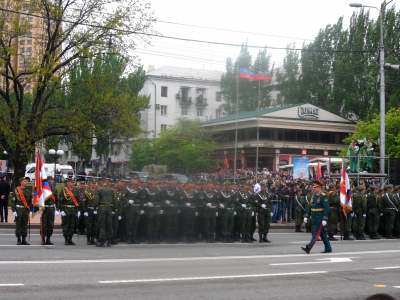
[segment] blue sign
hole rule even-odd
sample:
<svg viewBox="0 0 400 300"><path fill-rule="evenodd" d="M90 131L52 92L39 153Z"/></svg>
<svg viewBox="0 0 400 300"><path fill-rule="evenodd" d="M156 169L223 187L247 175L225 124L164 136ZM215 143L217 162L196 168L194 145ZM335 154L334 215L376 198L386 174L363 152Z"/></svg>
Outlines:
<svg viewBox="0 0 400 300"><path fill-rule="evenodd" d="M293 160L293 178L296 179L309 179L309 159L305 157L294 157Z"/></svg>

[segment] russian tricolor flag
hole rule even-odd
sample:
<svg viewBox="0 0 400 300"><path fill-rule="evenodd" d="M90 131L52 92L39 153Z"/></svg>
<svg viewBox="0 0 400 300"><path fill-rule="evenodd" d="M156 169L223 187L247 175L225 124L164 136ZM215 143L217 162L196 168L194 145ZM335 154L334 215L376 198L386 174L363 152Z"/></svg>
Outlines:
<svg viewBox="0 0 400 300"><path fill-rule="evenodd" d="M37 214L44 210L45 201L51 197L52 193L51 187L47 180L47 176L45 171L43 162L39 151L38 149L36 158L35 181L35 187L33 203L32 208L32 218Z"/></svg>
<svg viewBox="0 0 400 300"><path fill-rule="evenodd" d="M351 212L352 210L352 199L351 188L347 172L346 171L346 165L343 159L342 164L341 178L340 187L340 199L343 212L346 218L347 218L347 213Z"/></svg>

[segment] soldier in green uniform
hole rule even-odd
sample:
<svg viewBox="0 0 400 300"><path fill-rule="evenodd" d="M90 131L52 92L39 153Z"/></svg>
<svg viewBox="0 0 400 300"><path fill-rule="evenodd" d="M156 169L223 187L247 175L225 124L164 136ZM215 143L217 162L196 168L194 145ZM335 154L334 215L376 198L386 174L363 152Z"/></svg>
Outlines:
<svg viewBox="0 0 400 300"><path fill-rule="evenodd" d="M157 178L149 176L148 179L151 185L144 190L143 192L146 197L143 200L146 207L147 223L147 232L148 244L158 244L158 235L160 227L160 215L164 212L161 206L161 202L159 198L160 190L158 187L159 182ZM162 182L159 183L162 184Z"/></svg>
<svg viewBox="0 0 400 300"><path fill-rule="evenodd" d="M322 183L316 180L313 182L313 186L315 193L310 203L310 207L309 207L305 217L304 222L307 223L309 217L313 218L312 219L313 227L313 233L311 241L304 247L300 248L308 254L309 254L314 245L320 235L325 247L323 253L328 253L332 252L332 250L327 233L325 228L327 224L329 213L329 201L327 196L322 190Z"/></svg>
<svg viewBox="0 0 400 300"><path fill-rule="evenodd" d="M118 244L119 241L120 225L123 220L122 213L123 215L123 208L122 193L124 189L124 182L121 178L113 187L116 196L115 199L115 204L113 208L113 215L112 219L113 227L113 231L112 244Z"/></svg>
<svg viewBox="0 0 400 300"><path fill-rule="evenodd" d="M329 204L329 215L327 229L330 242L331 241L335 241L339 240L335 238L334 235L336 233L338 222L339 224L340 204L340 199L336 191L336 185L332 182L329 186L328 196Z"/></svg>
<svg viewBox="0 0 400 300"><path fill-rule="evenodd" d="M356 189L356 193L354 193L353 197L353 201L352 205L354 213L355 213L353 221L353 230L356 240L365 240L363 233L365 225L366 216L367 210L367 200L364 194L366 188L362 185L358 185Z"/></svg>
<svg viewBox="0 0 400 300"><path fill-rule="evenodd" d="M84 212L85 221L86 227L87 245L95 245L95 237L98 231L98 216L97 212L98 208L95 205L95 200L94 202L96 187L96 181L92 179L89 182L89 187L85 191L82 198L86 200L83 201L84 204L82 209Z"/></svg>
<svg viewBox="0 0 400 300"><path fill-rule="evenodd" d="M216 199L217 205L218 205L216 217L216 230L215 228L216 240L219 241L223 241L222 234L222 229L221 216L219 204L220 203L221 191L221 183L215 180L213 185L214 187L214 196Z"/></svg>
<svg viewBox="0 0 400 300"><path fill-rule="evenodd" d="M86 219L82 213L78 219L77 222L77 226L78 234L81 235L85 235L86 233L86 224L85 219ZM82 208L84 208L86 204L83 202L86 201L86 198L84 197L86 189L85 181L84 180L80 180L82 181L79 181L79 186L77 187L78 193L79 191L79 196L82 201Z"/></svg>
<svg viewBox="0 0 400 300"><path fill-rule="evenodd" d="M304 217L305 213L305 204L306 206L305 198L302 194L302 189L298 189L294 191L294 196L295 216L295 225L296 227L295 232L303 232L300 228L303 222Z"/></svg>
<svg viewBox="0 0 400 300"><path fill-rule="evenodd" d="M214 235L216 226L216 220L218 209L218 201L216 195L213 188L213 182L209 181L205 186L203 192L204 197L203 200L202 205L204 208L204 228L203 230L205 237L207 243L215 243Z"/></svg>
<svg viewBox="0 0 400 300"><path fill-rule="evenodd" d="M20 186L15 189L12 203L11 208L13 212L15 219L16 227L15 234L17 238L17 245L31 245L26 241L27 231L27 227L29 218L31 215L30 211L32 202L33 194L31 186L27 186L28 182L26 178L22 177L18 180L20 181ZM22 235L22 241L20 240Z"/></svg>
<svg viewBox="0 0 400 300"><path fill-rule="evenodd" d="M239 192L239 187L237 183L232 181L231 186L231 197L235 207L234 212L233 228L232 232L234 241L240 241L241 237L240 232L240 218L239 199L240 199Z"/></svg>
<svg viewBox="0 0 400 300"><path fill-rule="evenodd" d="M249 195L249 185L247 182L243 184L243 189L238 191L239 198L238 207L240 223L240 232L242 236L242 243L254 243L252 242L254 241L250 240L251 220L253 211L252 199L250 199L251 195Z"/></svg>
<svg viewBox="0 0 400 300"><path fill-rule="evenodd" d="M182 208L181 212L183 219L183 233L185 237L186 243L195 243L194 234L194 220L196 215L197 207L196 199L194 196L194 185L192 181L188 181L185 186L180 198L181 203L179 204Z"/></svg>
<svg viewBox="0 0 400 300"><path fill-rule="evenodd" d="M370 192L367 196L367 207L368 223L369 235L370 239L380 239L378 235L379 221L380 215L382 212L381 204L380 200L380 196L375 193L375 191L377 187L373 186L370 186Z"/></svg>
<svg viewBox="0 0 400 300"><path fill-rule="evenodd" d="M232 198L231 188L231 184L227 181L224 185L224 189L221 189L221 193L219 195L219 215L221 215L221 229L224 243L234 243L232 235L233 227L233 223L235 211L235 205Z"/></svg>
<svg viewBox="0 0 400 300"><path fill-rule="evenodd" d="M204 194L204 190L207 183L206 181L198 181L195 183L194 196L197 208L196 209L194 223L194 235L195 239L200 240L200 237L204 237L204 209L203 204L205 196Z"/></svg>
<svg viewBox="0 0 400 300"><path fill-rule="evenodd" d="M79 191L74 188L75 182L70 177L67 181L66 186L62 190L59 195L59 200L56 205L61 214L62 220L62 225L63 233L65 240L65 245L76 245L72 240L73 235L75 226L76 225L77 217L79 218L81 214L81 201Z"/></svg>
<svg viewBox="0 0 400 300"><path fill-rule="evenodd" d="M139 244L140 242L137 236L137 231L139 223L141 217L141 213L143 204L140 198L138 197L142 189L138 187L138 179L137 175L133 175L130 180L130 184L124 188L122 193L121 198L123 205L123 219L125 223L126 229L127 244Z"/></svg>
<svg viewBox="0 0 400 300"><path fill-rule="evenodd" d="M311 187L307 189L308 193L305 197L305 213L307 212L310 205L311 200L314 194L314 189ZM306 231L307 233L311 233L311 229L312 225L311 222L311 218L309 218L308 220L307 218L307 223L305 223Z"/></svg>
<svg viewBox="0 0 400 300"><path fill-rule="evenodd" d="M99 247L105 247L105 242L107 239L107 247L111 247L112 241L112 215L114 208L116 196L114 190L108 186L107 179L101 179L101 187L95 191L95 197L94 201L95 207L98 207L99 234L99 241L96 246Z"/></svg>
<svg viewBox="0 0 400 300"><path fill-rule="evenodd" d="M42 213L42 226L43 234L46 238L45 243L47 245L53 245L53 244L50 239L53 233L54 225L55 213L59 214L58 213L55 208L55 205L57 202L58 193L56 188L54 184L54 178L51 176L47 176L47 180L50 185L52 192L52 193L51 197L46 200L45 205L44 204L45 209Z"/></svg>
<svg viewBox="0 0 400 300"><path fill-rule="evenodd" d="M165 219L165 223L167 239L167 243L171 244L175 244L177 242L178 226L178 219L180 211L178 199L180 191L177 187L178 182L177 178L172 178L169 184L165 189L165 207L164 211Z"/></svg>
<svg viewBox="0 0 400 300"><path fill-rule="evenodd" d="M382 206L382 201L384 193L384 189L385 188L381 187L378 189L379 203L380 201L381 211L379 221L379 223L378 234L382 236L382 237L386 237L385 228L385 219L384 210Z"/></svg>
<svg viewBox="0 0 400 300"><path fill-rule="evenodd" d="M400 206L398 205L397 204L397 209L395 217L394 233L394 237L398 239L400 238ZM400 204L400 186L395 186L394 191L394 196L398 203Z"/></svg>
<svg viewBox="0 0 400 300"><path fill-rule="evenodd" d="M272 197L267 191L267 184L261 184L261 191L255 195L256 198L255 202L258 209L258 213L259 235L259 242L272 242L266 238L269 231L271 221L272 211L271 207L272 201L271 203Z"/></svg>
<svg viewBox="0 0 400 300"><path fill-rule="evenodd" d="M386 185L384 188L384 193L382 197L382 202L381 202L384 213L385 223L385 228L386 238L389 239L394 239L392 232L393 232L396 215L398 208L397 208L399 204L395 196L392 192L393 192L393 185L389 184L391 185Z"/></svg>

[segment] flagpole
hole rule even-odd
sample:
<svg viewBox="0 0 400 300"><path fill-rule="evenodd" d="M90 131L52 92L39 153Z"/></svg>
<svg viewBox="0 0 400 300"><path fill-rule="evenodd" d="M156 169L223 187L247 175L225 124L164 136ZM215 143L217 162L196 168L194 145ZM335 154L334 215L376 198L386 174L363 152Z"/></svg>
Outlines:
<svg viewBox="0 0 400 300"><path fill-rule="evenodd" d="M259 79L258 92L258 97L257 114L257 136L256 153L256 180L255 184L259 183L258 182L258 174L259 156L259 119L260 101L260 83L261 81ZM260 73L260 70L259 71Z"/></svg>
<svg viewBox="0 0 400 300"><path fill-rule="evenodd" d="M236 114L235 133L235 141L234 158L234 162L233 179L235 183L236 181L236 176L235 171L236 173L237 155L237 140L238 122L238 110L239 92L239 78L240 68L240 64L238 61L237 85L237 87L236 94L237 92L236 107Z"/></svg>

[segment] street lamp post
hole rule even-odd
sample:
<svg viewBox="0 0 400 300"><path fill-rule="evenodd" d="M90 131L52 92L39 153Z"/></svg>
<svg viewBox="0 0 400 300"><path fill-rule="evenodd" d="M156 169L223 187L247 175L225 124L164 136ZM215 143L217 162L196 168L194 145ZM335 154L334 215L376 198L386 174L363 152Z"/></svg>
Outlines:
<svg viewBox="0 0 400 300"><path fill-rule="evenodd" d="M360 3L349 3L350 7L360 8L365 7L374 8L378 10L380 19L380 63L379 61L380 69L380 173L383 174L385 173L385 76L384 49L383 26L383 15L381 10L377 7L364 5ZM384 10L388 4L394 0L391 0L384 5Z"/></svg>
<svg viewBox="0 0 400 300"><path fill-rule="evenodd" d="M54 178L57 185L56 170L56 166L57 158L61 158L64 153L64 151L62 150L58 150L50 149L48 152L50 155L54 157ZM61 173L60 175L60 182L61 180Z"/></svg>

